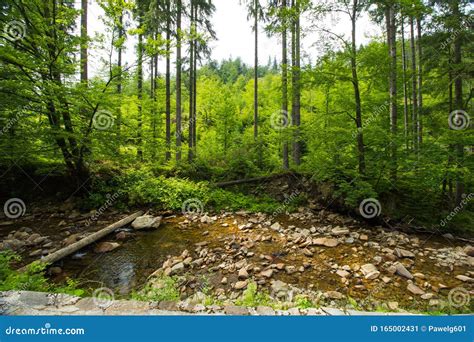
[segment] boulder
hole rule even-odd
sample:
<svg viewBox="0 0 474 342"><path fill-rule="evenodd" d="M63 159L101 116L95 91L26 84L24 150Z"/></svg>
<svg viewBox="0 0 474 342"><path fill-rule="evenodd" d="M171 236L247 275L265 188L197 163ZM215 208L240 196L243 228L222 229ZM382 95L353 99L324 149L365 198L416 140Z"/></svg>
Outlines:
<svg viewBox="0 0 474 342"><path fill-rule="evenodd" d="M406 250L399 248L395 248L394 252L397 257L400 258L415 258L415 254L407 250Z"/></svg>
<svg viewBox="0 0 474 342"><path fill-rule="evenodd" d="M364 275L365 279L369 279L370 280L375 279L379 277L380 273L377 269L375 265L371 264L366 264L361 266L361 270Z"/></svg>
<svg viewBox="0 0 474 342"><path fill-rule="evenodd" d="M150 229L155 229L159 227L161 223L162 218L161 216L157 217L154 217L150 215L146 215L138 217L132 222L132 226L135 230Z"/></svg>
<svg viewBox="0 0 474 342"><path fill-rule="evenodd" d="M246 280L242 281L239 281L235 283L234 288L237 290L241 290L246 288L248 284L248 281Z"/></svg>
<svg viewBox="0 0 474 342"><path fill-rule="evenodd" d="M412 283L409 283L407 286L407 290L416 295L422 295L426 293L420 288L416 285Z"/></svg>
<svg viewBox="0 0 474 342"><path fill-rule="evenodd" d="M312 240L313 245L320 246L331 247L335 247L339 244L338 240L337 240L333 238L317 238Z"/></svg>
<svg viewBox="0 0 474 342"><path fill-rule="evenodd" d="M395 273L399 275L408 279L413 279L413 275L406 269L404 265L400 263L397 263L394 265L395 269Z"/></svg>

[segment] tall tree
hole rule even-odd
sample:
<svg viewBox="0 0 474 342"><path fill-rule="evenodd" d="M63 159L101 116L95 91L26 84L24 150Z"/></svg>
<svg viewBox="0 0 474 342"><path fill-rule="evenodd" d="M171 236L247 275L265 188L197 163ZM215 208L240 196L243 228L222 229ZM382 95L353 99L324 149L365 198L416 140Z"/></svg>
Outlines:
<svg viewBox="0 0 474 342"><path fill-rule="evenodd" d="M390 131L391 137L390 141L391 159L391 176L392 182L395 182L397 177L397 122L398 116L397 109L398 111L397 100L397 58L396 35L396 10L394 4L387 4L385 10L387 34L387 38L390 61L389 82L390 108Z"/></svg>
<svg viewBox="0 0 474 342"><path fill-rule="evenodd" d="M171 4L171 0L166 0L166 14L167 12L166 21L166 64L165 87L165 96L166 134L165 141L166 139L166 145L165 158L168 162L171 158L171 27L172 21Z"/></svg>
<svg viewBox="0 0 474 342"><path fill-rule="evenodd" d="M288 112L288 44L287 37L288 33L287 22L287 0L282 0L281 9L282 7L281 13L282 29L281 27L282 41L282 62L281 66L282 78L282 90L281 113L283 116L284 124L288 125L289 121ZM283 158L283 168L288 171L289 167L289 147L287 139L285 134L284 138L282 150Z"/></svg>
<svg viewBox="0 0 474 342"><path fill-rule="evenodd" d="M175 130L176 138L176 160L178 163L181 159L182 130L182 90L181 86L182 66L182 26L181 28L182 20L182 0L177 0L177 6L176 11L177 15L176 20L176 132Z"/></svg>
<svg viewBox="0 0 474 342"><path fill-rule="evenodd" d="M81 53L80 51L81 59L81 82L87 85L88 81L88 27L87 29L88 23L88 0L81 0Z"/></svg>
<svg viewBox="0 0 474 342"><path fill-rule="evenodd" d="M292 37L291 47L292 53L292 111L291 115L292 119L292 126L294 127L294 131L292 147L292 152L293 162L298 166L301 162L301 148L300 133L299 129L300 125L301 89L300 83L301 75L301 43L300 39L301 35L300 18L301 13L300 0L292 0L291 6L292 10L292 23L291 27Z"/></svg>

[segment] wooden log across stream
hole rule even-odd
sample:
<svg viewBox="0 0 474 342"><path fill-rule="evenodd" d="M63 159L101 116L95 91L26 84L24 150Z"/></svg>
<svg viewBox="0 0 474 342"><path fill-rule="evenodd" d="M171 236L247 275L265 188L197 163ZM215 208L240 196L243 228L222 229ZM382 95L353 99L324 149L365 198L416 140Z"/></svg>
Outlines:
<svg viewBox="0 0 474 342"><path fill-rule="evenodd" d="M83 248L97 241L118 229L134 221L138 217L143 215L143 211L139 211L96 232L70 245L55 252L50 254L43 258L38 260L42 263L51 264L62 259L67 256L78 251ZM29 264L19 269L19 271L26 271L31 264Z"/></svg>

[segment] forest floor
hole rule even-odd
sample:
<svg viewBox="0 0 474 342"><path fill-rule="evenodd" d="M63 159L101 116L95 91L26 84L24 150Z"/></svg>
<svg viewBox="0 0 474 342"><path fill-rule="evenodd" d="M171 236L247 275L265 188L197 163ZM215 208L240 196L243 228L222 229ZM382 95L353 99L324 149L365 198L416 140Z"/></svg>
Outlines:
<svg viewBox="0 0 474 342"><path fill-rule="evenodd" d="M169 286L167 279L172 279L181 309L197 313L203 306L231 304L256 307L262 305L279 309L323 307L372 311L449 313L474 312L473 304L470 299L474 292L474 249L472 243L447 235L405 233L378 226L369 226L352 218L325 210L315 211L302 206L296 213L274 217L268 214L241 212L226 212L188 216L149 211L153 216L165 215L160 227L154 230L138 231L126 227L50 267L47 272L52 282L60 283L69 278L74 279L80 287L91 289L106 288L120 298L140 297L146 299ZM22 263L26 263L46 255L120 219L127 214L114 210L102 214L97 221L91 221L92 213L79 213L69 201L58 206L48 203L38 204L26 215L13 221L3 221L0 226L1 249L11 248L23 257Z"/></svg>

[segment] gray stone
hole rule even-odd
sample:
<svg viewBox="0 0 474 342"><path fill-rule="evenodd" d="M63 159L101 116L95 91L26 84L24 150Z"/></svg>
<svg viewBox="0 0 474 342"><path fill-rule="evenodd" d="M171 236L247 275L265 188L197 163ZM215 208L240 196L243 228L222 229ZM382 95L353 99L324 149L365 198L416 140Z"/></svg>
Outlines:
<svg viewBox="0 0 474 342"><path fill-rule="evenodd" d="M397 263L394 265L395 269L395 273L399 275L408 279L413 279L413 275L406 269L404 265L400 263Z"/></svg>
<svg viewBox="0 0 474 342"><path fill-rule="evenodd" d="M242 316L249 315L249 312L247 308L239 306L231 305L227 305L229 306L225 306L224 309L225 314L235 316Z"/></svg>
<svg viewBox="0 0 474 342"><path fill-rule="evenodd" d="M161 223L162 217L154 217L150 215L145 215L137 218L132 222L132 227L137 230L146 229L155 229L159 227Z"/></svg>

